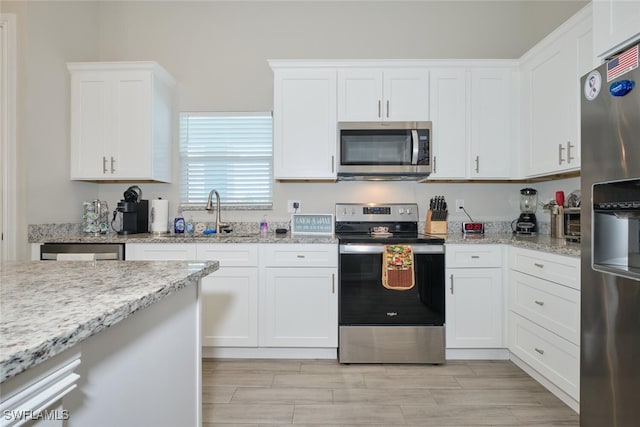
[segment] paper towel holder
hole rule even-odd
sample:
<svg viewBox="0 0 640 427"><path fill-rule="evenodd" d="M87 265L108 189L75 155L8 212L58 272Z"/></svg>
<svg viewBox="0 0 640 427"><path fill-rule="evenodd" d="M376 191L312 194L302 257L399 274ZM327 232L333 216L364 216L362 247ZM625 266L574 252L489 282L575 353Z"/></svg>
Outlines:
<svg viewBox="0 0 640 427"><path fill-rule="evenodd" d="M163 199L159 197L151 201L150 217L151 223L151 230L150 230L153 235L164 235L169 234L168 227L168 213L169 209L168 200Z"/></svg>

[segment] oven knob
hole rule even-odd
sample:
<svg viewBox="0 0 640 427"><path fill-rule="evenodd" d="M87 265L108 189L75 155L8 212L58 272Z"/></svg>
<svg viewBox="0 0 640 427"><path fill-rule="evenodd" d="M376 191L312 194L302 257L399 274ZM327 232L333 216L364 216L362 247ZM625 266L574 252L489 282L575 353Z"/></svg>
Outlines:
<svg viewBox="0 0 640 427"><path fill-rule="evenodd" d="M404 214L404 208L399 208L398 211L399 214L402 215Z"/></svg>
<svg viewBox="0 0 640 427"><path fill-rule="evenodd" d="M406 211L406 212L409 216L412 212L412 209L411 208L407 208Z"/></svg>
<svg viewBox="0 0 640 427"><path fill-rule="evenodd" d="M343 208L343 215L346 216L347 214L347 209L345 208Z"/></svg>

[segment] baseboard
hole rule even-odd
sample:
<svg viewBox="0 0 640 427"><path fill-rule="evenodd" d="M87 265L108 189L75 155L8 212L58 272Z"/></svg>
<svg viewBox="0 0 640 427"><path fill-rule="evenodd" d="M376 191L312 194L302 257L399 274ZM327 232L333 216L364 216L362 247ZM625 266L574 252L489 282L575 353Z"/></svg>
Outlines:
<svg viewBox="0 0 640 427"><path fill-rule="evenodd" d="M254 359L322 359L337 360L337 348L283 348L251 347L243 348L235 347L202 347L202 358L221 358Z"/></svg>
<svg viewBox="0 0 640 427"><path fill-rule="evenodd" d="M509 360L510 352L505 348L471 349L461 349L449 348L445 350L446 359L449 360Z"/></svg>

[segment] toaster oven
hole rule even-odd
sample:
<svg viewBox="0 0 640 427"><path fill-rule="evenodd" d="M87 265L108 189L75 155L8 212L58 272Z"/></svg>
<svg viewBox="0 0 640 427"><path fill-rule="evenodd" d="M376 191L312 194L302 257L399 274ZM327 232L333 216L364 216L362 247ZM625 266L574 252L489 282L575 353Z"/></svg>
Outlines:
<svg viewBox="0 0 640 427"><path fill-rule="evenodd" d="M580 242L580 237L581 233L580 226L580 207L574 207L572 208L564 208L563 219L563 233L564 237L567 241Z"/></svg>

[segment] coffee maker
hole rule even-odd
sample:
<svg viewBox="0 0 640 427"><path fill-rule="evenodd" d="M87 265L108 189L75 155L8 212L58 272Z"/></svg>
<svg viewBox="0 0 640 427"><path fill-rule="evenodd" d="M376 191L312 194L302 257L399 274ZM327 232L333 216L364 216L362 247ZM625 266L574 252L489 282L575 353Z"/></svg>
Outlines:
<svg viewBox="0 0 640 427"><path fill-rule="evenodd" d="M520 209L521 213L516 221L514 232L517 234L535 234L538 230L535 214L537 207L537 190L530 188L525 188L520 190Z"/></svg>
<svg viewBox="0 0 640 427"><path fill-rule="evenodd" d="M123 193L123 200L118 201L116 210L114 213L114 221L117 215L120 215L120 230L116 230L117 234L124 235L142 233L147 233L149 229L148 224L149 213L148 204L148 200L142 200L142 190L137 186L131 186Z"/></svg>

